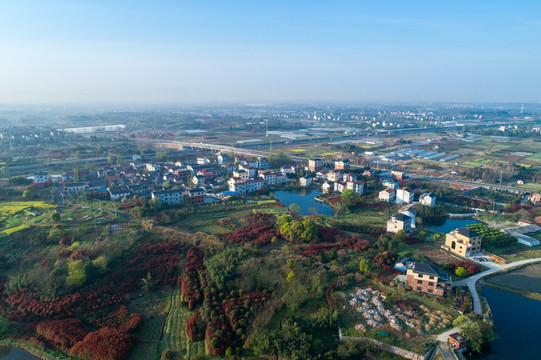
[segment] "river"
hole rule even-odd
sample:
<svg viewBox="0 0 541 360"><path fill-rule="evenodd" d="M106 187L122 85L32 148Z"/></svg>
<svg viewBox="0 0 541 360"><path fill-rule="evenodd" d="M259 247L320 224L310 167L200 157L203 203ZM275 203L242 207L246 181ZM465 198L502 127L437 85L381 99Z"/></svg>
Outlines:
<svg viewBox="0 0 541 360"><path fill-rule="evenodd" d="M4 347L0 347L0 359L3 360L39 360L39 358L38 358L24 350L18 348Z"/></svg>
<svg viewBox="0 0 541 360"><path fill-rule="evenodd" d="M327 204L316 201L315 198L321 195L321 191L312 189L299 189L301 190L285 191L275 191L274 198L278 199L281 203L289 207L291 204L295 204L299 206L300 210L297 214L301 215L309 215L318 214L331 216L335 215L332 207Z"/></svg>

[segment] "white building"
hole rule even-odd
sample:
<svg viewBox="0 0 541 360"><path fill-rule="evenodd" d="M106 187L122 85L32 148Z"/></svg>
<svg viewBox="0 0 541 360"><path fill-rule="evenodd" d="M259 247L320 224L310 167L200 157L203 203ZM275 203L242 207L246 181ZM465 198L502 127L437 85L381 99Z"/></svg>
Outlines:
<svg viewBox="0 0 541 360"><path fill-rule="evenodd" d="M217 160L218 164L223 165L221 164L225 164L229 162L229 156L228 154L224 154L220 153L219 155L218 153Z"/></svg>
<svg viewBox="0 0 541 360"><path fill-rule="evenodd" d="M128 197L132 195L131 191L128 189L108 189L108 190L111 200L116 201L118 201L125 197Z"/></svg>
<svg viewBox="0 0 541 360"><path fill-rule="evenodd" d="M436 202L436 195L433 193L425 193L420 196L419 202L421 205L430 206L434 206Z"/></svg>
<svg viewBox="0 0 541 360"><path fill-rule="evenodd" d="M180 205L184 203L184 195L181 189L174 189L173 190L169 190L153 191L151 194L152 199L157 198L162 204L175 205Z"/></svg>
<svg viewBox="0 0 541 360"><path fill-rule="evenodd" d="M233 176L234 178L238 178L244 180L250 179L249 178L249 174L247 171L243 170L235 170L237 171L233 171Z"/></svg>
<svg viewBox="0 0 541 360"><path fill-rule="evenodd" d="M414 192L409 188L400 188L402 189L397 189L396 194L395 202L398 204L408 204L412 202L413 202L413 200Z"/></svg>
<svg viewBox="0 0 541 360"><path fill-rule="evenodd" d="M276 185L276 175L273 171L269 170L264 170L266 171L260 171L259 173L259 177L263 179L268 185Z"/></svg>
<svg viewBox="0 0 541 360"><path fill-rule="evenodd" d="M312 183L312 178L306 177L301 177L299 180L300 186L307 187L311 185Z"/></svg>
<svg viewBox="0 0 541 360"><path fill-rule="evenodd" d="M392 188L388 188L383 190L378 193L378 199L382 200L386 202L390 202L394 201L395 197L395 192Z"/></svg>
<svg viewBox="0 0 541 360"><path fill-rule="evenodd" d="M76 194L86 191L88 188L88 184L80 182L76 183L71 183L66 185L65 188L67 194L69 195Z"/></svg>
<svg viewBox="0 0 541 360"><path fill-rule="evenodd" d="M258 157L257 166L260 169L268 169L270 166L270 164L267 158L262 157Z"/></svg>
<svg viewBox="0 0 541 360"><path fill-rule="evenodd" d="M44 172L33 173L33 179L34 183L46 183L50 181L50 176L48 173Z"/></svg>
<svg viewBox="0 0 541 360"><path fill-rule="evenodd" d="M397 233L398 231L403 230L408 234L411 230L411 218L408 216L400 213L392 216L390 220L388 220L387 225L387 232L393 233Z"/></svg>

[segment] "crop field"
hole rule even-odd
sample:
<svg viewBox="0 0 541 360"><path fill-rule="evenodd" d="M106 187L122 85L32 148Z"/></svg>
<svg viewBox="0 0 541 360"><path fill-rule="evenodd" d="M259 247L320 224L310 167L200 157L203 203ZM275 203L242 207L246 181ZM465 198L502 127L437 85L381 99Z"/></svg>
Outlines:
<svg viewBox="0 0 541 360"><path fill-rule="evenodd" d="M451 264L457 263L459 260L452 256L434 247L424 243L414 244L413 247L423 253L423 255L436 265Z"/></svg>
<svg viewBox="0 0 541 360"><path fill-rule="evenodd" d="M24 211L30 211L33 209L42 209L46 210L54 208L55 206L46 203L42 201L30 201L26 202L5 202L0 204L0 221L3 221L10 217L14 216Z"/></svg>
<svg viewBox="0 0 541 360"><path fill-rule="evenodd" d="M130 355L129 360L154 360L158 359L161 353L161 344L158 342L150 342L152 343L138 341L134 347Z"/></svg>
<svg viewBox="0 0 541 360"><path fill-rule="evenodd" d="M23 224L22 225L4 230L3 231L4 234L9 235L10 235L17 232L30 228L30 226Z"/></svg>

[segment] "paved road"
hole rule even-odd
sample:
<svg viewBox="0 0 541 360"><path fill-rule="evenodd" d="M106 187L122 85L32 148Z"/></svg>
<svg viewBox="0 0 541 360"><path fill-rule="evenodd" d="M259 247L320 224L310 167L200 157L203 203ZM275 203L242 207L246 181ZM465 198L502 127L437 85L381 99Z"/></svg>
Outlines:
<svg viewBox="0 0 541 360"><path fill-rule="evenodd" d="M482 307L479 295L476 289L476 284L478 280L488 275L496 273L506 269L512 268L517 266L529 264L539 262L541 262L541 258L535 258L531 259L518 261L504 265L498 265L490 269L472 276L466 279L458 281L453 283L453 286L468 286L473 299L474 311L479 314L482 314Z"/></svg>

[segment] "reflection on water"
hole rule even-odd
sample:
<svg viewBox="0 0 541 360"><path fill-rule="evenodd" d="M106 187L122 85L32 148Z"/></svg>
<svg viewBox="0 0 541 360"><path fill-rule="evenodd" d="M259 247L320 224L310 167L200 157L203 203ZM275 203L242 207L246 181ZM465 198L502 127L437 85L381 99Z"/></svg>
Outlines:
<svg viewBox="0 0 541 360"><path fill-rule="evenodd" d="M321 195L321 191L310 189L302 189L291 191L275 191L274 197L277 199L283 204L289 207L291 204L295 204L299 206L300 210L295 213L303 215L311 215L318 214L331 216L335 215L332 207L324 203L317 202L315 198Z"/></svg>
<svg viewBox="0 0 541 360"><path fill-rule="evenodd" d="M446 218L444 223L440 225L440 224L429 226L428 225L428 229L432 230L437 232L448 233L457 228L464 227L468 226L467 225L479 223L479 221L475 219L450 219Z"/></svg>

